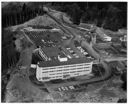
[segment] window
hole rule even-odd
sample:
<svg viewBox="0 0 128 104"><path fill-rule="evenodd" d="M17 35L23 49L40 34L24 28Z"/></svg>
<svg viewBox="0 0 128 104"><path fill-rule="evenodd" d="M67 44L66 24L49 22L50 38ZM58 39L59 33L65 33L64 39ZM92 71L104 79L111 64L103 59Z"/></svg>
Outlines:
<svg viewBox="0 0 128 104"><path fill-rule="evenodd" d="M51 72L56 72L54 71L48 71Z"/></svg>
<svg viewBox="0 0 128 104"><path fill-rule="evenodd" d="M83 65L92 65L90 63L86 63Z"/></svg>
<svg viewBox="0 0 128 104"><path fill-rule="evenodd" d="M56 70L59 71L63 71L61 70Z"/></svg>
<svg viewBox="0 0 128 104"><path fill-rule="evenodd" d="M79 75L79 73L75 73L74 75Z"/></svg>
<svg viewBox="0 0 128 104"><path fill-rule="evenodd" d="M56 67L45 67L47 68L42 68L42 70L47 70L56 69Z"/></svg>
<svg viewBox="0 0 128 104"><path fill-rule="evenodd" d="M65 72L62 74L68 74L70 72Z"/></svg>
<svg viewBox="0 0 128 104"><path fill-rule="evenodd" d="M76 72L82 72L89 71L91 70L81 70L79 71Z"/></svg>
<svg viewBox="0 0 128 104"><path fill-rule="evenodd" d="M69 68L67 69L62 70L65 71L76 70L76 68Z"/></svg>
<svg viewBox="0 0 128 104"><path fill-rule="evenodd" d="M78 66L83 66L83 63L82 65L80 64L75 65Z"/></svg>
<svg viewBox="0 0 128 104"><path fill-rule="evenodd" d="M61 76L56 76L56 78L63 77Z"/></svg>
<svg viewBox="0 0 128 104"><path fill-rule="evenodd" d="M69 73L74 73L78 71L73 71Z"/></svg>
<svg viewBox="0 0 128 104"><path fill-rule="evenodd" d="M58 74L63 74L61 73L55 73Z"/></svg>
<svg viewBox="0 0 128 104"><path fill-rule="evenodd" d="M74 65L70 65L72 66L68 66L71 67L77 67Z"/></svg>
<svg viewBox="0 0 128 104"><path fill-rule="evenodd" d="M64 68L68 67L70 66L64 66Z"/></svg>
<svg viewBox="0 0 128 104"><path fill-rule="evenodd" d="M44 68L41 70L49 70L49 68Z"/></svg>
<svg viewBox="0 0 128 104"><path fill-rule="evenodd" d="M65 69L62 71L66 71L70 69Z"/></svg>
<svg viewBox="0 0 128 104"><path fill-rule="evenodd" d="M54 74L49 74L52 75L56 75Z"/></svg>
<svg viewBox="0 0 128 104"><path fill-rule="evenodd" d="M43 71L45 72L41 72L43 73L54 72L56 71Z"/></svg>
<svg viewBox="0 0 128 104"><path fill-rule="evenodd" d="M63 75L63 79L64 78L70 77L70 75Z"/></svg>
<svg viewBox="0 0 128 104"><path fill-rule="evenodd" d="M48 69L55 69L55 67L51 68Z"/></svg>
<svg viewBox="0 0 128 104"><path fill-rule="evenodd" d="M63 68L65 66L58 66L55 68Z"/></svg>
<svg viewBox="0 0 128 104"><path fill-rule="evenodd" d="M72 70L76 70L76 68L71 68L73 69L69 69Z"/></svg>
<svg viewBox="0 0 128 104"><path fill-rule="evenodd" d="M83 67L79 67L81 68L76 68L79 69L83 69Z"/></svg>
<svg viewBox="0 0 128 104"><path fill-rule="evenodd" d="M91 68L89 67L82 67L85 68Z"/></svg>
<svg viewBox="0 0 128 104"><path fill-rule="evenodd" d="M44 71L46 72L41 72L44 73L48 73L50 71Z"/></svg>
<svg viewBox="0 0 128 104"><path fill-rule="evenodd" d="M53 78L57 78L55 77L50 77Z"/></svg>
<svg viewBox="0 0 128 104"><path fill-rule="evenodd" d="M50 77L42 77L43 80L50 79Z"/></svg>

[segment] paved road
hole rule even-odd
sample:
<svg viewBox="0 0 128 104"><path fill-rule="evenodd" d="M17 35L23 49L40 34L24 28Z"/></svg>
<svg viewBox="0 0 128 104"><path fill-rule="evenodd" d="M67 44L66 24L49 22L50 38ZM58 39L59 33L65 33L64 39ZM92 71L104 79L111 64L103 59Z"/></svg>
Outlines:
<svg viewBox="0 0 128 104"><path fill-rule="evenodd" d="M127 59L127 57L104 57L104 59L103 60L107 62L120 61L126 61ZM93 64L99 64L100 63L99 60L95 60L94 59ZM102 61L102 60L101 59L101 61Z"/></svg>
<svg viewBox="0 0 128 104"><path fill-rule="evenodd" d="M127 57L114 57L110 58L106 58L105 61L109 62L116 61L126 61L127 59Z"/></svg>

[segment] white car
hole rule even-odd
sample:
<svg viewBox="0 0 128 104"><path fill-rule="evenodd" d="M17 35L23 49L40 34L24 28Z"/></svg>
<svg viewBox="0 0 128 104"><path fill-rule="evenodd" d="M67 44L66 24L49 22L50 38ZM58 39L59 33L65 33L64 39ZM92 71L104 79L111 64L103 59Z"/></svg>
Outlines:
<svg viewBox="0 0 128 104"><path fill-rule="evenodd" d="M63 86L60 88L63 88L61 89L65 91L65 89Z"/></svg>
<svg viewBox="0 0 128 104"><path fill-rule="evenodd" d="M61 88L58 88L59 91L62 91Z"/></svg>
<svg viewBox="0 0 128 104"><path fill-rule="evenodd" d="M70 59L73 58L69 55L66 56Z"/></svg>
<svg viewBox="0 0 128 104"><path fill-rule="evenodd" d="M89 58L93 58L90 56L86 57Z"/></svg>
<svg viewBox="0 0 128 104"><path fill-rule="evenodd" d="M81 49L81 47L79 46L76 48Z"/></svg>
<svg viewBox="0 0 128 104"><path fill-rule="evenodd" d="M77 58L79 58L79 56L74 56Z"/></svg>
<svg viewBox="0 0 128 104"><path fill-rule="evenodd" d="M75 89L74 86L69 86L70 89Z"/></svg>
<svg viewBox="0 0 128 104"><path fill-rule="evenodd" d="M84 56L85 55L89 54L87 52L83 52Z"/></svg>
<svg viewBox="0 0 128 104"><path fill-rule="evenodd" d="M67 89L69 88L65 87L66 90L69 90Z"/></svg>
<svg viewBox="0 0 128 104"><path fill-rule="evenodd" d="M70 53L75 52L73 50L69 50Z"/></svg>
<svg viewBox="0 0 128 104"><path fill-rule="evenodd" d="M65 49L70 50L72 48L67 48Z"/></svg>

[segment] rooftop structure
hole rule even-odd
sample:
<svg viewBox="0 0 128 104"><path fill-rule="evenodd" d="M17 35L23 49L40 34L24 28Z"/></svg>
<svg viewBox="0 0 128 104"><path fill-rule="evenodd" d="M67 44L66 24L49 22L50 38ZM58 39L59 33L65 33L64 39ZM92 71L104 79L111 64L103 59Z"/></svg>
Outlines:
<svg viewBox="0 0 128 104"><path fill-rule="evenodd" d="M80 23L80 25L79 25L81 29L90 30L93 28L95 28L94 24L92 24Z"/></svg>
<svg viewBox="0 0 128 104"><path fill-rule="evenodd" d="M120 37L120 41L124 41L125 43L127 40L127 35L122 36L124 37Z"/></svg>
<svg viewBox="0 0 128 104"><path fill-rule="evenodd" d="M97 27L96 32L103 41L111 41L112 38L110 36L106 35L102 28L98 28Z"/></svg>
<svg viewBox="0 0 128 104"><path fill-rule="evenodd" d="M43 47L45 48L41 48L44 53L49 57L56 57L62 52L57 48L59 47Z"/></svg>

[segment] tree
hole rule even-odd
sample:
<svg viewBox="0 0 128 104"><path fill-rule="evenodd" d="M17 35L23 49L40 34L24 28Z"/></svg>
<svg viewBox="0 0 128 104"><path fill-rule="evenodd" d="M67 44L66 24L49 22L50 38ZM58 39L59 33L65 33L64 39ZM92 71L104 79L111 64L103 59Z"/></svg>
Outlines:
<svg viewBox="0 0 128 104"><path fill-rule="evenodd" d="M22 9L22 11L25 11L26 9L26 4L24 2Z"/></svg>
<svg viewBox="0 0 128 104"><path fill-rule="evenodd" d="M71 5L66 5L66 11L68 15L70 15L72 20L74 24L79 24L80 23L80 19L83 12L77 4L78 3L74 3Z"/></svg>

